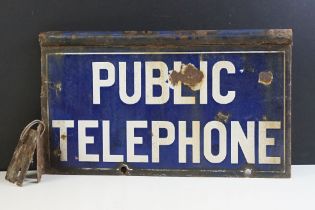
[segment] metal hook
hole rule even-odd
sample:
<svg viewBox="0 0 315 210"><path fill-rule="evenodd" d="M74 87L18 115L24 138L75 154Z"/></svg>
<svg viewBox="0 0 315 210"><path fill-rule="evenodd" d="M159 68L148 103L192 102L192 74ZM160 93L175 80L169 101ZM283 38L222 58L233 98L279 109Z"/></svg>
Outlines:
<svg viewBox="0 0 315 210"><path fill-rule="evenodd" d="M20 138L20 140L24 138L26 134L27 133L28 133L31 128L32 127L37 124L39 124L43 126L43 129L40 135L41 138L44 133L46 128L44 122L40 120L34 120L31 122L27 125L26 125L21 133Z"/></svg>

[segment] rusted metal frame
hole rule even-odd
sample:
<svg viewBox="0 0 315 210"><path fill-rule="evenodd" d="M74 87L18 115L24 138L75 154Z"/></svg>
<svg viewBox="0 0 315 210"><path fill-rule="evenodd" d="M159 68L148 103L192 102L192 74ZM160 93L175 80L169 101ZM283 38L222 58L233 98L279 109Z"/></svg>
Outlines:
<svg viewBox="0 0 315 210"><path fill-rule="evenodd" d="M156 45L173 44L179 42L191 44L195 43L198 44L225 45L230 45L273 44L283 45L291 43L292 31L289 29L273 29L271 30L206 30L184 31L128 31L118 32L120 31L106 32L49 32L40 34L40 40L41 46L96 46L117 45L118 42L124 46L136 45L141 43L146 45L151 44L153 39Z"/></svg>
<svg viewBox="0 0 315 210"><path fill-rule="evenodd" d="M45 123L47 128L44 134L45 141L42 142L39 149L41 156L38 157L42 173L63 174L91 174L114 175L139 175L196 176L246 176L245 169L238 171L213 169L209 170L156 170L142 169L128 170L126 174L122 170L122 165L118 164L116 169L88 169L60 168L56 169L50 167L49 133L50 129L49 127L48 92L48 83L46 61L46 56L48 53L61 52L78 52L84 50L97 52L100 51L104 52L109 51L126 51L130 50L147 51L187 51L187 46L186 39L172 40L168 43L162 44L158 42L150 43L150 45L146 44L140 41L136 42L128 36L129 48L120 40L126 39L124 37L115 39L111 45L107 42L102 43L103 37L96 40L96 44L90 43L93 36L87 40L83 39L80 42L72 41L77 38L74 36L63 42L62 33L55 32L57 34L42 34L40 38L41 42L42 58L42 86L41 99L42 105L41 109L42 113L42 119ZM232 44L228 42L223 43L212 40L210 36L208 40L201 42L188 41L189 45L194 51L202 50L213 51L222 51L227 50L231 51L244 50L276 50L285 52L285 95L285 148L285 169L281 172L265 172L253 171L250 177L290 177L291 155L291 52L292 34L291 30L283 30L283 36L271 35L274 39L272 44L264 41L261 37L253 38L253 42L242 42ZM79 46L87 44L82 48ZM241 38L246 40L246 36ZM257 41L258 38L261 42Z"/></svg>
<svg viewBox="0 0 315 210"><path fill-rule="evenodd" d="M292 176L291 175L291 140L292 132L291 134L292 116L292 109L291 111L292 105L291 106L292 96L292 59L291 61L292 55L292 44L285 46L285 86L284 84L285 90L285 108L284 106L285 112L285 158L286 162L285 163L286 168L285 168L287 176L288 177Z"/></svg>

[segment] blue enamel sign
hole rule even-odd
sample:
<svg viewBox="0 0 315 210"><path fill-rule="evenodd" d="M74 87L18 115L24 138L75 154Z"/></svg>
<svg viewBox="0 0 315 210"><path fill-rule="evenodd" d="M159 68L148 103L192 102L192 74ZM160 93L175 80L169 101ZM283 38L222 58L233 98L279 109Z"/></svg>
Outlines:
<svg viewBox="0 0 315 210"><path fill-rule="evenodd" d="M43 112L48 128L47 152L49 157L49 171L59 173L87 173L145 175L211 176L288 177L290 173L290 124L287 117L290 101L290 90L288 86L288 70L290 63L290 52L287 45L271 44L266 47L254 47L250 45L245 48L233 47L194 46L160 48L156 46L134 48L130 47L115 48L92 43L86 44L90 38L101 34L87 34L82 32L77 34L65 33L58 34L64 41L61 48L50 46L47 40L47 46L42 46L44 58L43 62L45 91ZM222 36L230 36L233 40L236 32L222 32ZM160 32L159 37L163 36L172 37L172 33ZM45 34L46 38L56 39L56 35ZM77 40L82 42L83 47L78 48ZM127 35L121 35L115 34L123 40ZM132 34L135 40L140 35ZM109 34L103 33L104 40ZM175 37L174 42L182 40ZM254 31L258 36L261 31ZM102 38L101 43L106 43Z"/></svg>

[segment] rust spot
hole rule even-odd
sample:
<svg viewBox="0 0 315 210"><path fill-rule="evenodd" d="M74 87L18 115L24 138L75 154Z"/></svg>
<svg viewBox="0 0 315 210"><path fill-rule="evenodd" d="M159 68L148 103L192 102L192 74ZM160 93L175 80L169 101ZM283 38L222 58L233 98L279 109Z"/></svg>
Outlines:
<svg viewBox="0 0 315 210"><path fill-rule="evenodd" d="M149 35L154 34L154 31L151 31L145 30L143 31L124 31L123 33L127 36L144 35Z"/></svg>
<svg viewBox="0 0 315 210"><path fill-rule="evenodd" d="M61 151L58 147L58 149L56 149L53 151L53 155L57 157L60 157L61 155Z"/></svg>
<svg viewBox="0 0 315 210"><path fill-rule="evenodd" d="M171 73L169 79L172 85L177 85L180 80L184 85L185 85L189 87L193 90L198 90L199 83L201 82L204 77L203 72L199 70L192 64L190 63L186 65L184 64L181 65L181 68L179 72L175 71L171 71L173 72Z"/></svg>
<svg viewBox="0 0 315 210"><path fill-rule="evenodd" d="M262 71L264 72L260 72L259 75L258 83L260 83L264 85L268 86L272 83L273 77L273 75L271 71Z"/></svg>
<svg viewBox="0 0 315 210"><path fill-rule="evenodd" d="M67 136L64 134L62 134L61 137L62 140L66 140Z"/></svg>
<svg viewBox="0 0 315 210"><path fill-rule="evenodd" d="M209 32L210 31L204 30L199 30L195 31L195 34L198 36L207 36Z"/></svg>
<svg viewBox="0 0 315 210"><path fill-rule="evenodd" d="M56 92L56 93L61 92L62 88L62 86L60 82L59 82L54 85Z"/></svg>
<svg viewBox="0 0 315 210"><path fill-rule="evenodd" d="M222 122L223 123L227 123L228 119L230 118L230 114L228 113L218 112L216 116L215 115L215 120L218 121Z"/></svg>

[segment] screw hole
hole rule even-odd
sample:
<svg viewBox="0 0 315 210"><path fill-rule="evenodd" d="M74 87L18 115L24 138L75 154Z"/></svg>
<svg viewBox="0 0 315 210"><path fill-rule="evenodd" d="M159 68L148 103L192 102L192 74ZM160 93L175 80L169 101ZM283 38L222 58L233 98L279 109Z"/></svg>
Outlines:
<svg viewBox="0 0 315 210"><path fill-rule="evenodd" d="M126 174L128 170L129 169L125 166L121 166L120 170L122 172L120 173Z"/></svg>
<svg viewBox="0 0 315 210"><path fill-rule="evenodd" d="M247 170L246 168L244 172L245 176L247 176L248 177L252 175L252 170L247 168Z"/></svg>

